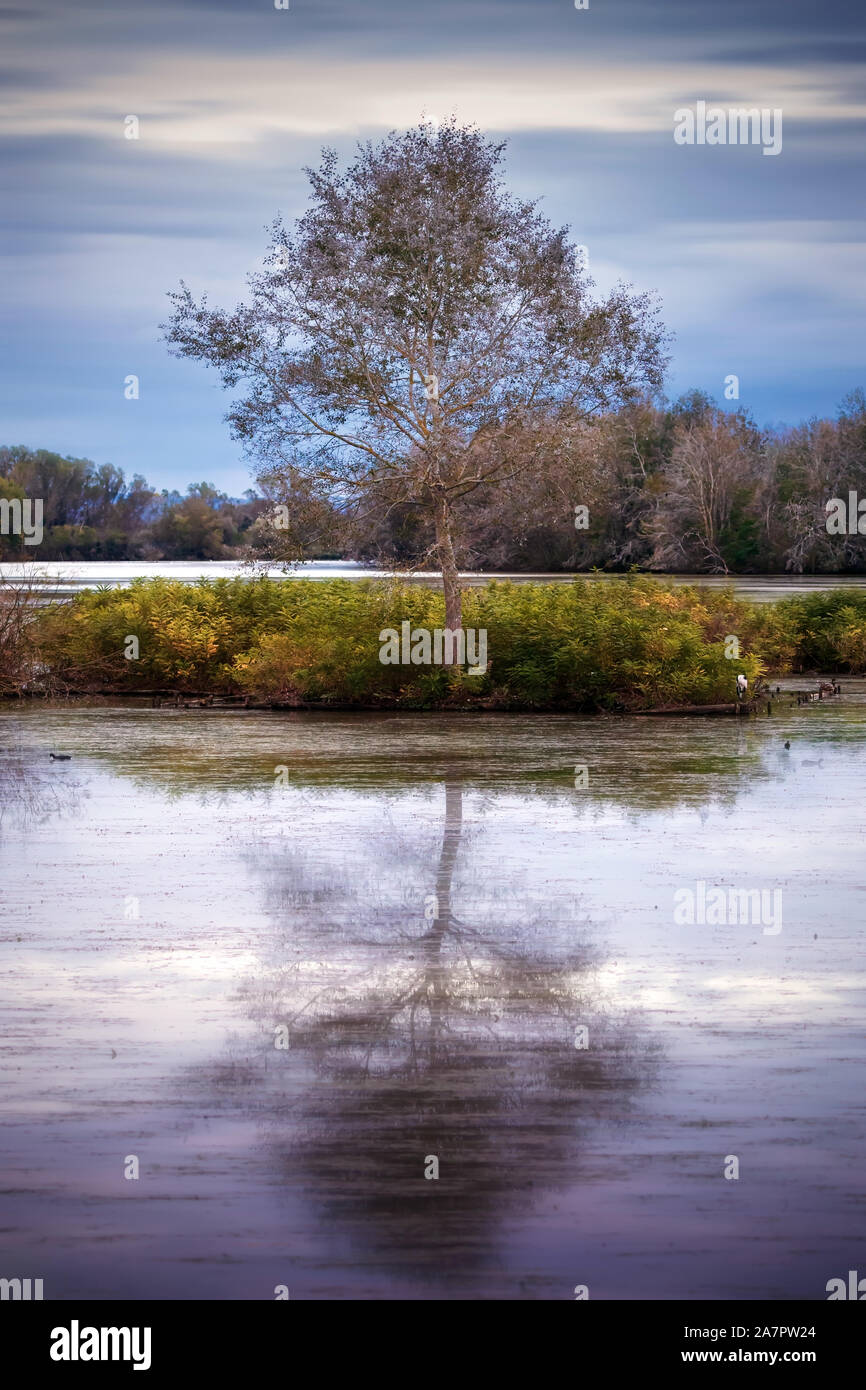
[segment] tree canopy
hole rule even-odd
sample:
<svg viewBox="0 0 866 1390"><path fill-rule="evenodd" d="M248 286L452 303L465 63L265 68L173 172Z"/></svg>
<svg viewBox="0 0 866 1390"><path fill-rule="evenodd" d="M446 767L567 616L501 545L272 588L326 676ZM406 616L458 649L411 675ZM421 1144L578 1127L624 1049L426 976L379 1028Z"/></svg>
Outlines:
<svg viewBox="0 0 866 1390"><path fill-rule="evenodd" d="M234 433L248 447L273 494L333 504L349 520L363 507L382 513L407 502L421 509L433 528L432 554L443 571L448 627L460 627L461 613L455 505L469 494L542 469L574 446L587 419L661 387L665 337L653 298L622 285L597 299L580 250L531 203L508 192L501 175L504 146L453 120L438 126L424 124L362 147L344 171L334 150L325 150L318 170L308 169L312 205L291 229L275 220L263 269L248 276L249 299L231 311L213 308L184 284L174 295L166 336L174 351L216 367L226 387L239 390L228 416Z"/></svg>

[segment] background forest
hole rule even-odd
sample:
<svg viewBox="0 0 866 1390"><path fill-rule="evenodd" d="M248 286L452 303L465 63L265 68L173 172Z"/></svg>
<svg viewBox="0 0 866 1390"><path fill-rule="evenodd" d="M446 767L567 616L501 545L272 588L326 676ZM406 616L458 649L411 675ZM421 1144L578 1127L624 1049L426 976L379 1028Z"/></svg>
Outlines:
<svg viewBox="0 0 866 1390"><path fill-rule="evenodd" d="M722 409L703 393L692 392L673 403L642 401L586 424L581 447L547 459L543 468L513 475L506 488L468 493L457 509L458 560L463 568L516 573L630 569L684 573L853 572L866 570L866 536L828 534L825 503L852 490L866 498L866 395L859 389L844 400L835 419L814 419L794 427L759 428L743 409ZM45 537L40 547L26 546L17 535L0 535L0 559L82 560L340 557L396 566L424 565L434 540L418 510L381 490L344 511L337 497L324 501L286 486L292 470L258 476L259 489L233 499L203 481L183 493L153 490L138 473L128 480L117 466L17 446L0 448L0 497L43 498ZM290 523L286 534L273 520L277 504L288 508ZM584 528L576 528L576 508L586 508Z"/></svg>

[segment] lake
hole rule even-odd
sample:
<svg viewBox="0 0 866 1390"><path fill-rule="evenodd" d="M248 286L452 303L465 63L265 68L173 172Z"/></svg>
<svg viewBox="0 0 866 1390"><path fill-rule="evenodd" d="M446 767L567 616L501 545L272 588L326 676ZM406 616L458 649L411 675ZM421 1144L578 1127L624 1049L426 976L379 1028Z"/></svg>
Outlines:
<svg viewBox="0 0 866 1390"><path fill-rule="evenodd" d="M71 594L81 589L103 585L113 588L126 586L136 578L169 578L191 583L201 578L249 577L252 571L242 561L118 561L93 562L45 562L36 567L58 595ZM838 587L866 590L866 575L746 575L734 576L657 574L653 577L670 584L696 584L703 587L720 588L730 583L744 599L762 602ZM278 568L258 570L276 579L388 578L391 572L366 567L353 561L310 561L288 571ZM466 586L477 586L495 579L521 583L569 583L575 580L624 579L622 575L598 574L512 574L465 572L461 576ZM18 579L33 567L5 562L0 568L0 586L4 578ZM441 576L434 572L398 575L403 580L440 586Z"/></svg>
<svg viewBox="0 0 866 1390"><path fill-rule="evenodd" d="M842 702L779 710L761 721L553 716L288 714L153 710L128 703L0 709L0 866L4 944L2 1140L4 1273L45 1279L45 1299L271 1299L282 1285L292 1299L571 1299L582 1285L593 1299L824 1299L827 1280L862 1266L864 1226L864 904L862 824L866 681L844 681ZM705 885L779 893L772 915L691 926L677 906Z"/></svg>

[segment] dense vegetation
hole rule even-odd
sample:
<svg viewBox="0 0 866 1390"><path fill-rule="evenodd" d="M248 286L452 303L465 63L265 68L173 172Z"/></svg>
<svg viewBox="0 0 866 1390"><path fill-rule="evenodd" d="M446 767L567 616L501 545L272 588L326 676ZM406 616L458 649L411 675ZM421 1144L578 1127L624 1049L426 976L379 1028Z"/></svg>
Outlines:
<svg viewBox="0 0 866 1390"><path fill-rule="evenodd" d="M216 580L189 584L165 580L139 580L126 589L84 591L70 601L30 607L27 623L20 622L0 658L6 690L57 694L102 691L172 690L202 694L245 694L262 701L373 706L425 707L474 704L489 708L638 710L655 706L732 701L737 671L751 678L807 669L860 672L866 669L866 594L837 590L762 606L738 600L731 590L709 591L689 586L669 588L643 576L621 580L597 580L555 585L495 583L465 593L465 626L487 632L488 670L482 676L434 665L385 665L380 660L380 632L410 622L413 629L445 627L443 596L426 587L351 581ZM0 590L0 635L11 596ZM726 638L739 639L739 660L726 655Z"/></svg>
<svg viewBox="0 0 866 1390"><path fill-rule="evenodd" d="M704 393L692 392L672 404L639 401L588 423L568 452L552 450L534 473L519 472L494 495L478 490L461 501L459 512L459 560L464 567L512 572L605 569L704 573L863 572L866 568L866 517L863 534L829 534L826 505L831 498L866 497L866 395L857 390L843 402L836 419L812 420L794 427L760 430L742 408L719 409ZM359 556L410 562L431 544L431 533L417 509L393 499L386 515L367 505L356 545ZM577 529L575 507L586 507L585 526Z"/></svg>
<svg viewBox="0 0 866 1390"><path fill-rule="evenodd" d="M267 501L249 491L244 499L231 499L207 483L192 484L184 496L175 491L155 492L139 474L127 481L122 470L109 463L98 466L89 460L65 457L49 451L18 446L0 448L0 499L26 498L42 500L44 536L39 546L28 545L16 534L0 534L0 560L98 560L217 559L237 557L247 548L255 532L256 521L269 509Z"/></svg>
<svg viewBox="0 0 866 1390"><path fill-rule="evenodd" d="M866 572L866 534L830 534L825 506L831 498L866 497L866 396L857 391L845 401L836 420L815 420L794 428L760 432L742 411L722 410L698 392L669 405L640 402L586 425L581 446L548 456L544 468L517 474L493 496L478 490L455 504L457 560L465 568L510 572L644 569L677 572ZM152 559L291 558L340 555L396 567L429 564L434 535L421 511L389 494L384 484L349 510L299 483L261 473L261 492L234 501L204 482L180 493L156 493L137 475L128 484L120 469L36 450L0 448L0 497L44 498L46 536L39 547L24 546L18 537L0 535L0 559ZM285 530L271 525L275 505L287 507ZM587 507L586 529L575 529L576 506Z"/></svg>

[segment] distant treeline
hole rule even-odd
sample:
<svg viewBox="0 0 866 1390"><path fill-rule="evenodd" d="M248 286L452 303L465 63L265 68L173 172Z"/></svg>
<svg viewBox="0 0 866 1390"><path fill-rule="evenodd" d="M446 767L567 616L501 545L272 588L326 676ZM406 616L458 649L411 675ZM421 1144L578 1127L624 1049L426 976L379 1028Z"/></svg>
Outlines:
<svg viewBox="0 0 866 1390"><path fill-rule="evenodd" d="M815 419L794 427L760 430L743 409L720 409L707 395L694 391L673 403L639 402L586 424L580 443L546 459L544 467L521 472L517 441L514 474L502 486L470 490L455 505L458 562L463 568L510 572L638 569L690 573L833 573L866 571L866 515L848 517L846 526L828 530L827 502L866 498L866 395L860 389L846 398L835 419ZM39 450L0 448L0 497L43 498L45 537L39 546L24 546L20 537L0 534L0 559L196 559L340 556L398 567L424 564L436 540L421 509L388 494L387 481L345 513L337 498L291 486L288 473L258 475L263 496L251 491L234 500L205 482L188 487L186 494L155 491L137 474L128 483L120 469Z"/></svg>
<svg viewBox="0 0 866 1390"><path fill-rule="evenodd" d="M207 483L192 484L183 495L176 491L156 491L137 473L128 482L122 470L110 464L97 465L87 459L65 457L50 451L19 446L0 448L0 498L42 499L44 537L39 545L25 545L21 536L0 533L0 559L57 560L215 559L230 558L246 553L256 521L271 505L251 491L241 499L232 499Z"/></svg>
<svg viewBox="0 0 866 1390"><path fill-rule="evenodd" d="M707 395L694 391L672 404L639 402L586 425L580 447L550 458L538 473L516 475L497 491L473 490L459 503L461 562L467 568L518 571L642 570L694 573L857 572L866 570L866 515L848 522L845 535L828 532L827 503L832 499L866 498L866 397L861 389L845 398L836 419L815 419L794 427L760 430L744 410L719 408ZM397 504L382 521L371 520L357 552L361 557L410 559L433 542L410 505Z"/></svg>

